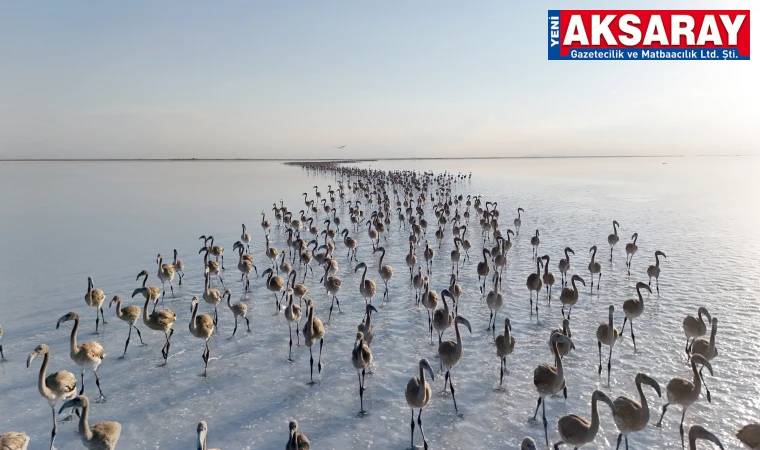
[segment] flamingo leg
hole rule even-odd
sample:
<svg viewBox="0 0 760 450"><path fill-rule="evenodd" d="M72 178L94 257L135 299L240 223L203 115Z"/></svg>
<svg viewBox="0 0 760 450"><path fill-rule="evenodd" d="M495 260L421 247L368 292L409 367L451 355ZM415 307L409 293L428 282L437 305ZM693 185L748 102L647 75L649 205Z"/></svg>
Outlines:
<svg viewBox="0 0 760 450"><path fill-rule="evenodd" d="M313 356L312 347L309 347L310 355L310 383L314 384L313 377Z"/></svg>
<svg viewBox="0 0 760 450"><path fill-rule="evenodd" d="M171 330L167 336L167 339L165 347L165 357L164 355L165 362L165 364L168 359L169 352L171 344L170 340L173 335L175 329L171 329Z"/></svg>
<svg viewBox="0 0 760 450"><path fill-rule="evenodd" d="M360 403L360 415L364 415L363 402L363 396L364 390L362 376L357 370L357 375L359 379L359 383Z"/></svg>
<svg viewBox="0 0 760 450"><path fill-rule="evenodd" d="M661 427L662 421L669 405L669 403L667 403L663 405L662 412L661 416L658 422L655 426L657 427Z"/></svg>
<svg viewBox="0 0 760 450"><path fill-rule="evenodd" d="M453 378L449 373L449 385L453 400L455 408L455 412L459 413L458 412L458 410L455 397L455 390L453 386Z"/></svg>
<svg viewBox="0 0 760 450"><path fill-rule="evenodd" d="M530 297L530 306L529 310L531 311L531 316L532 314L533 301L532 298L532 291L533 290L529 291Z"/></svg>
<svg viewBox="0 0 760 450"><path fill-rule="evenodd" d="M321 361L321 357L323 345L324 338L320 339L320 348L318 366L318 371L321 375L321 367L322 369Z"/></svg>
<svg viewBox="0 0 760 450"><path fill-rule="evenodd" d="M599 357L599 361L598 372L599 376L601 374L602 366L601 348L602 346L601 341L598 341Z"/></svg>
<svg viewBox="0 0 760 450"><path fill-rule="evenodd" d="M607 376L608 382L608 387L610 384L610 380L611 364L612 350L613 352L614 345L610 345L610 350L609 354L607 367L608 377Z"/></svg>
<svg viewBox="0 0 760 450"><path fill-rule="evenodd" d="M546 445L548 446L548 432L547 430L548 422L545 415L545 402L543 402L542 409L542 420L544 428Z"/></svg>
<svg viewBox="0 0 760 450"><path fill-rule="evenodd" d="M422 425L421 419L422 407L418 413L418 417L417 421L423 440L424 449L427 450L428 448L427 442L425 437L424 432Z"/></svg>
<svg viewBox="0 0 760 450"><path fill-rule="evenodd" d="M205 366L204 365L204 370L203 377L207 376L207 370L210 353L210 351L208 345L208 341L206 341L205 346L204 353L203 351L202 358L203 359Z"/></svg>
<svg viewBox="0 0 760 450"><path fill-rule="evenodd" d="M289 337L290 335L289 342L289 352L288 361L293 361L292 358L292 328L291 324L288 324L289 328Z"/></svg>
<svg viewBox="0 0 760 450"><path fill-rule="evenodd" d="M660 294L659 289L659 279L657 276L656 281L656 288L658 296L658 298Z"/></svg>
<svg viewBox="0 0 760 450"><path fill-rule="evenodd" d="M96 384L98 388L99 392L99 397L96 402L97 403L104 403L106 399L106 398L101 388L99 377L97 371L98 370L93 370L96 380Z"/></svg>
<svg viewBox="0 0 760 450"><path fill-rule="evenodd" d="M127 349L130 341L132 329L132 327L129 328L128 338L127 338L125 346L123 355L126 355Z"/></svg>
<svg viewBox="0 0 760 450"><path fill-rule="evenodd" d="M57 424L55 408L54 406L51 406L51 408L53 416L53 420L54 424L51 434L51 438L50 449L54 449L54 444L55 438L57 431Z"/></svg>
<svg viewBox="0 0 760 450"><path fill-rule="evenodd" d="M411 432L411 443L410 448L414 449L414 430L415 426L414 415L414 411L412 408L411 412L411 416L412 416L410 424Z"/></svg>
<svg viewBox="0 0 760 450"><path fill-rule="evenodd" d="M631 335L634 347L634 353L636 353L636 345L634 332L633 327L633 320L631 320Z"/></svg>
<svg viewBox="0 0 760 450"><path fill-rule="evenodd" d="M709 403L711 403L711 394L709 389L705 382L704 377L702 373L702 371L704 368L704 366L703 365L701 369L700 367L699 375L704 386L706 390L706 395Z"/></svg>
<svg viewBox="0 0 760 450"><path fill-rule="evenodd" d="M140 340L141 345L145 345L142 339L140 331L135 325L134 328L137 332Z"/></svg>

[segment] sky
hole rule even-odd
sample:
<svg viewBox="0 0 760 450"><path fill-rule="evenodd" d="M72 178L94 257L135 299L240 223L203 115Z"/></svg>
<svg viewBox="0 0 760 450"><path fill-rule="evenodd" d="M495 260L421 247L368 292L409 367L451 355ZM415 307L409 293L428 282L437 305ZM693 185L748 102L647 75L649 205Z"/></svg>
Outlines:
<svg viewBox="0 0 760 450"><path fill-rule="evenodd" d="M753 1L496 1L268 2L251 1L95 2L0 2L0 158L326 158L504 156L760 154L760 98L758 57L750 61L547 61L547 9L752 9ZM757 33L753 28L751 46L758 50Z"/></svg>

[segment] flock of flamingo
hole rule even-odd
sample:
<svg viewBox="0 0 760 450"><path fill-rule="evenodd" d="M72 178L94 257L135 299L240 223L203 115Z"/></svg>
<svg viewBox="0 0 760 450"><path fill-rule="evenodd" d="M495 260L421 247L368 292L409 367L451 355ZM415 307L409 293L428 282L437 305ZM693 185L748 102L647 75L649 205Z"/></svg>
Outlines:
<svg viewBox="0 0 760 450"><path fill-rule="evenodd" d="M342 250L353 272L362 272L358 293L365 301L365 315L357 330L350 358L358 377L360 416L364 415L365 376L372 362L373 314L377 312L375 295L389 300L388 283L408 283L384 262L389 228L408 229L408 253L405 260L415 297L414 305L427 311L430 343L438 336L438 366L457 412L453 372L464 356L463 330L473 333L469 320L459 314L458 304L464 288L459 284L459 271L470 258L472 230L479 226L478 245L483 240L482 259L475 267L479 280L478 290L490 312L489 327L500 366L501 385L516 343L509 316L497 325L497 316L507 300L501 291L503 275L514 236L519 235L525 210L518 207L513 229L502 232L498 205L475 195L456 194L454 190L470 179L472 175L360 169L333 162L305 162L296 164L309 172L336 178L337 190L329 186L324 197L316 185L313 197L304 192L304 206L297 215L282 203L273 205L273 223L262 212L261 227L264 234L266 269L259 274L249 247L253 239L244 224L239 241L232 244L245 293L249 292L253 272L273 295L276 314L283 313L290 331L288 360L292 360L294 327L298 346L302 339L310 354L310 383L314 383L314 351L318 342L317 372L321 374L323 342L335 308L341 309L338 294L347 290L339 277L338 253ZM90 400L84 394L84 371L92 371L99 394L94 404L106 401L98 371L106 352L97 341L77 343L80 315L71 311L58 319L56 328L72 321L69 358L81 369L80 379L65 369L48 375L50 348L41 343L27 356L27 368L38 355L43 357L37 381L38 392L51 408L53 419L50 448L54 448L59 414L70 411L63 421L71 421L76 412L82 444L89 449L115 449L121 433L121 423L105 421L89 425ZM682 321L692 378L673 378L665 384L666 402L656 426L660 426L669 406L681 407L680 440L694 450L701 439L723 448L719 438L702 426L694 425L685 434L684 421L688 408L701 399L704 388L708 403L712 399L704 378L704 368L712 376L712 361L717 357L716 338L718 320L703 307ZM650 415L644 384L662 397L662 386L650 374L638 373L634 379L639 398L623 396L612 399L600 389L592 392L590 418L567 414L555 422L559 439L553 443L554 450L565 444L576 449L594 441L600 424L598 401L608 405L618 430L617 447L649 425ZM234 316L233 337L242 323L250 331L249 306L243 301L233 303L224 281L224 250L212 236L202 235L200 252L204 261L204 291L191 299L190 336L203 341L204 377L209 373L209 342L219 331L218 305L226 305ZM566 247L558 265L563 324L546 337L555 363L537 365L532 376L537 396L534 421L540 407L546 447L550 445L546 412L547 398L561 394L567 398L563 359L575 350L570 326L572 310L579 300L579 284L586 286L586 281L572 269L573 248ZM143 270L136 276L141 283L130 297L143 296L142 309L137 305L122 305L126 300L114 294L109 303L129 328L123 352L127 354L133 329L143 343L139 323L164 336L161 356L165 365L168 361L178 315L169 309L156 309L167 294L166 283L174 297L174 278L181 287L185 268L175 249L172 263L157 255L159 286L148 286L149 270ZM635 353L634 321L642 315L653 286L658 296L663 252L657 251L646 273L648 281L636 283L637 296L622 302L623 322L619 329L614 324L615 305L609 305L609 318L596 328L599 358L597 372L601 377L606 350L606 378L609 386L614 347L629 325ZM417 426L425 449L429 448L421 421L422 410L431 402L435 371L429 360L422 358L403 392L411 412L411 448ZM540 256L541 235L538 229L530 238L536 270L526 277L531 315L538 314L542 289L550 307L555 277L550 270L550 255ZM103 320L106 295L88 278L85 305L96 309L96 333ZM451 262L450 284L439 293L430 287L430 275L440 258ZM25 433L11 431L0 435L0 450L26 449L31 439ZM736 435L748 448L760 449L760 423L745 425ZM601 288L602 268L593 245L587 269L592 292ZM292 419L286 446L288 450L309 449L311 444ZM367 264L356 257L360 243L380 258L376 268L380 283L373 281ZM315 301L310 289L323 290L330 305L325 322L315 314ZM208 425L202 420L197 427L197 449L207 450ZM628 276L637 247L637 233L625 247ZM620 239L616 220L608 240L611 262ZM288 249L281 251L271 245L270 232L282 233ZM445 257L439 257L440 243L449 236L455 248ZM536 449L538 444L529 436L522 441L521 449ZM213 308L213 313L198 313L201 301ZM319 282L306 287L307 273ZM445 334L453 332L454 340L444 340ZM431 243L428 227L439 244Z"/></svg>

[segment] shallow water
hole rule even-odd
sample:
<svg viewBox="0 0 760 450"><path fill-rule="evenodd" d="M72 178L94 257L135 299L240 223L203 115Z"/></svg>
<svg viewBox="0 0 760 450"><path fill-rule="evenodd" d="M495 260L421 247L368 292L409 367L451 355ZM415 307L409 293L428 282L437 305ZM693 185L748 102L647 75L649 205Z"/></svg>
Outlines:
<svg viewBox="0 0 760 450"><path fill-rule="evenodd" d="M303 207L302 191L313 197L315 183L324 194L334 179L310 176L300 169L274 162L182 163L0 163L0 228L6 253L0 261L0 317L6 361L0 363L0 433L15 429L32 435L31 448L45 448L50 438L50 410L35 388L40 362L25 368L26 355L42 342L52 347L51 370L79 371L67 355L70 323L55 330L56 319L71 310L82 316L79 341L98 339L108 352L99 372L108 402L92 406L91 421L116 420L124 425L119 448L194 448L196 421L208 421L210 447L256 449L282 448L288 438L287 421L295 417L315 448L406 448L409 444L409 409L402 395L422 356L437 367L436 346L430 346L425 311L415 311L405 262L407 236L392 219L385 263L394 266L389 302L374 316L373 375L366 377L365 417L359 418L358 382L350 360L355 331L364 311L358 281L339 241L336 252L343 284L339 296L343 312L328 325L319 383L310 387L308 348L294 347L294 363L287 363L288 329L262 279L252 279L253 292L247 296L253 333L240 329L232 340L232 314L220 306L220 336L212 338L209 376L203 379L202 342L189 335L190 299L204 290L199 235L212 233L227 252L225 281L236 301L244 298L232 246L244 221L253 235L252 251L260 273L267 266L260 211L272 221L271 202L282 199L295 213ZM543 443L543 425L531 421L537 396L531 380L535 365L553 362L547 343L549 332L561 323L558 281L550 308L542 296L538 318L529 312L525 279L535 268L529 238L535 229L541 230L539 254L550 254L553 273L565 245L577 251L570 270L588 281L589 246L598 245L603 271L600 291L584 290L571 318L576 350L564 360L569 399L548 398L549 441L559 440L554 422L565 413L588 417L592 390L601 389L613 397L635 394L634 375L643 370L665 386L673 376L691 377L684 354L683 317L705 305L720 321L714 377L705 377L713 397L710 405L703 396L687 413L685 425L702 424L719 436L726 448L740 448L734 430L760 418L760 389L756 339L744 331L758 319L758 277L751 262L759 261L757 158L735 158L678 158L372 162L372 168L473 172L472 181L456 186L456 192L498 202L502 232L511 227L518 206L525 208L522 230L509 254L503 289L506 301L497 318L497 333L506 314L511 319L517 347L507 360L506 390L498 391L499 365L490 334L485 331L489 312L479 294L475 266L481 255L480 227L472 219L467 236L473 243L470 260L460 268L461 314L470 320L474 333L464 333L465 358L452 371L461 418L455 415L451 395L440 395L444 376L436 374L433 397L423 414L424 431L432 448L516 448L526 434ZM83 303L88 275L109 299L116 293L128 299L140 270L149 269L151 284L157 285L155 255L160 252L170 259L174 247L185 262L186 281L164 305L178 313L169 365L160 367L163 336L138 323L147 346L141 347L134 334L126 359L120 359L128 327L106 309L107 324L100 336L93 335L95 310ZM634 283L644 281L655 250L664 250L659 296L647 296L645 313L635 323L638 354L634 354L629 334L614 347L611 387L597 373L596 326L607 318L608 305L616 305L615 324L622 326L622 301L635 296ZM631 448L679 448L680 407L670 407L661 429L654 428L663 401L645 386L651 409L650 426L629 438ZM431 287L439 292L449 284L451 228L436 255ZM618 436L608 407L600 405L601 427L595 442L583 448L610 448ZM317 306L317 316L326 321L329 302L315 275L306 281ZM60 425L56 444L59 449L81 448L73 424ZM364 228L358 256L370 265L369 277L381 283ZM624 245L634 231L640 234L630 277L626 275ZM606 239L613 219L620 221L620 240L610 264ZM273 245L285 250L285 233L272 231ZM95 382L89 372L85 377L86 393L95 398ZM437 245L431 226L429 241ZM212 311L201 301L201 312Z"/></svg>

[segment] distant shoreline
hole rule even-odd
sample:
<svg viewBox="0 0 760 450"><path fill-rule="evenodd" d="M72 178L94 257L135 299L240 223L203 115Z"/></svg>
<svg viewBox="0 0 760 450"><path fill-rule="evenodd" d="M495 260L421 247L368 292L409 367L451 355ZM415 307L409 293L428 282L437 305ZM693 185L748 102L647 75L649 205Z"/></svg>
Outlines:
<svg viewBox="0 0 760 450"><path fill-rule="evenodd" d="M727 154L725 155L581 155L559 156L508 156L486 157L409 157L387 158L369 158L365 159L349 158L59 158L36 158L0 159L0 163L11 162L288 162L311 161L358 162L395 161L462 160L505 160L528 159L611 159L634 158L688 158L711 157L744 157L753 155L735 155Z"/></svg>

